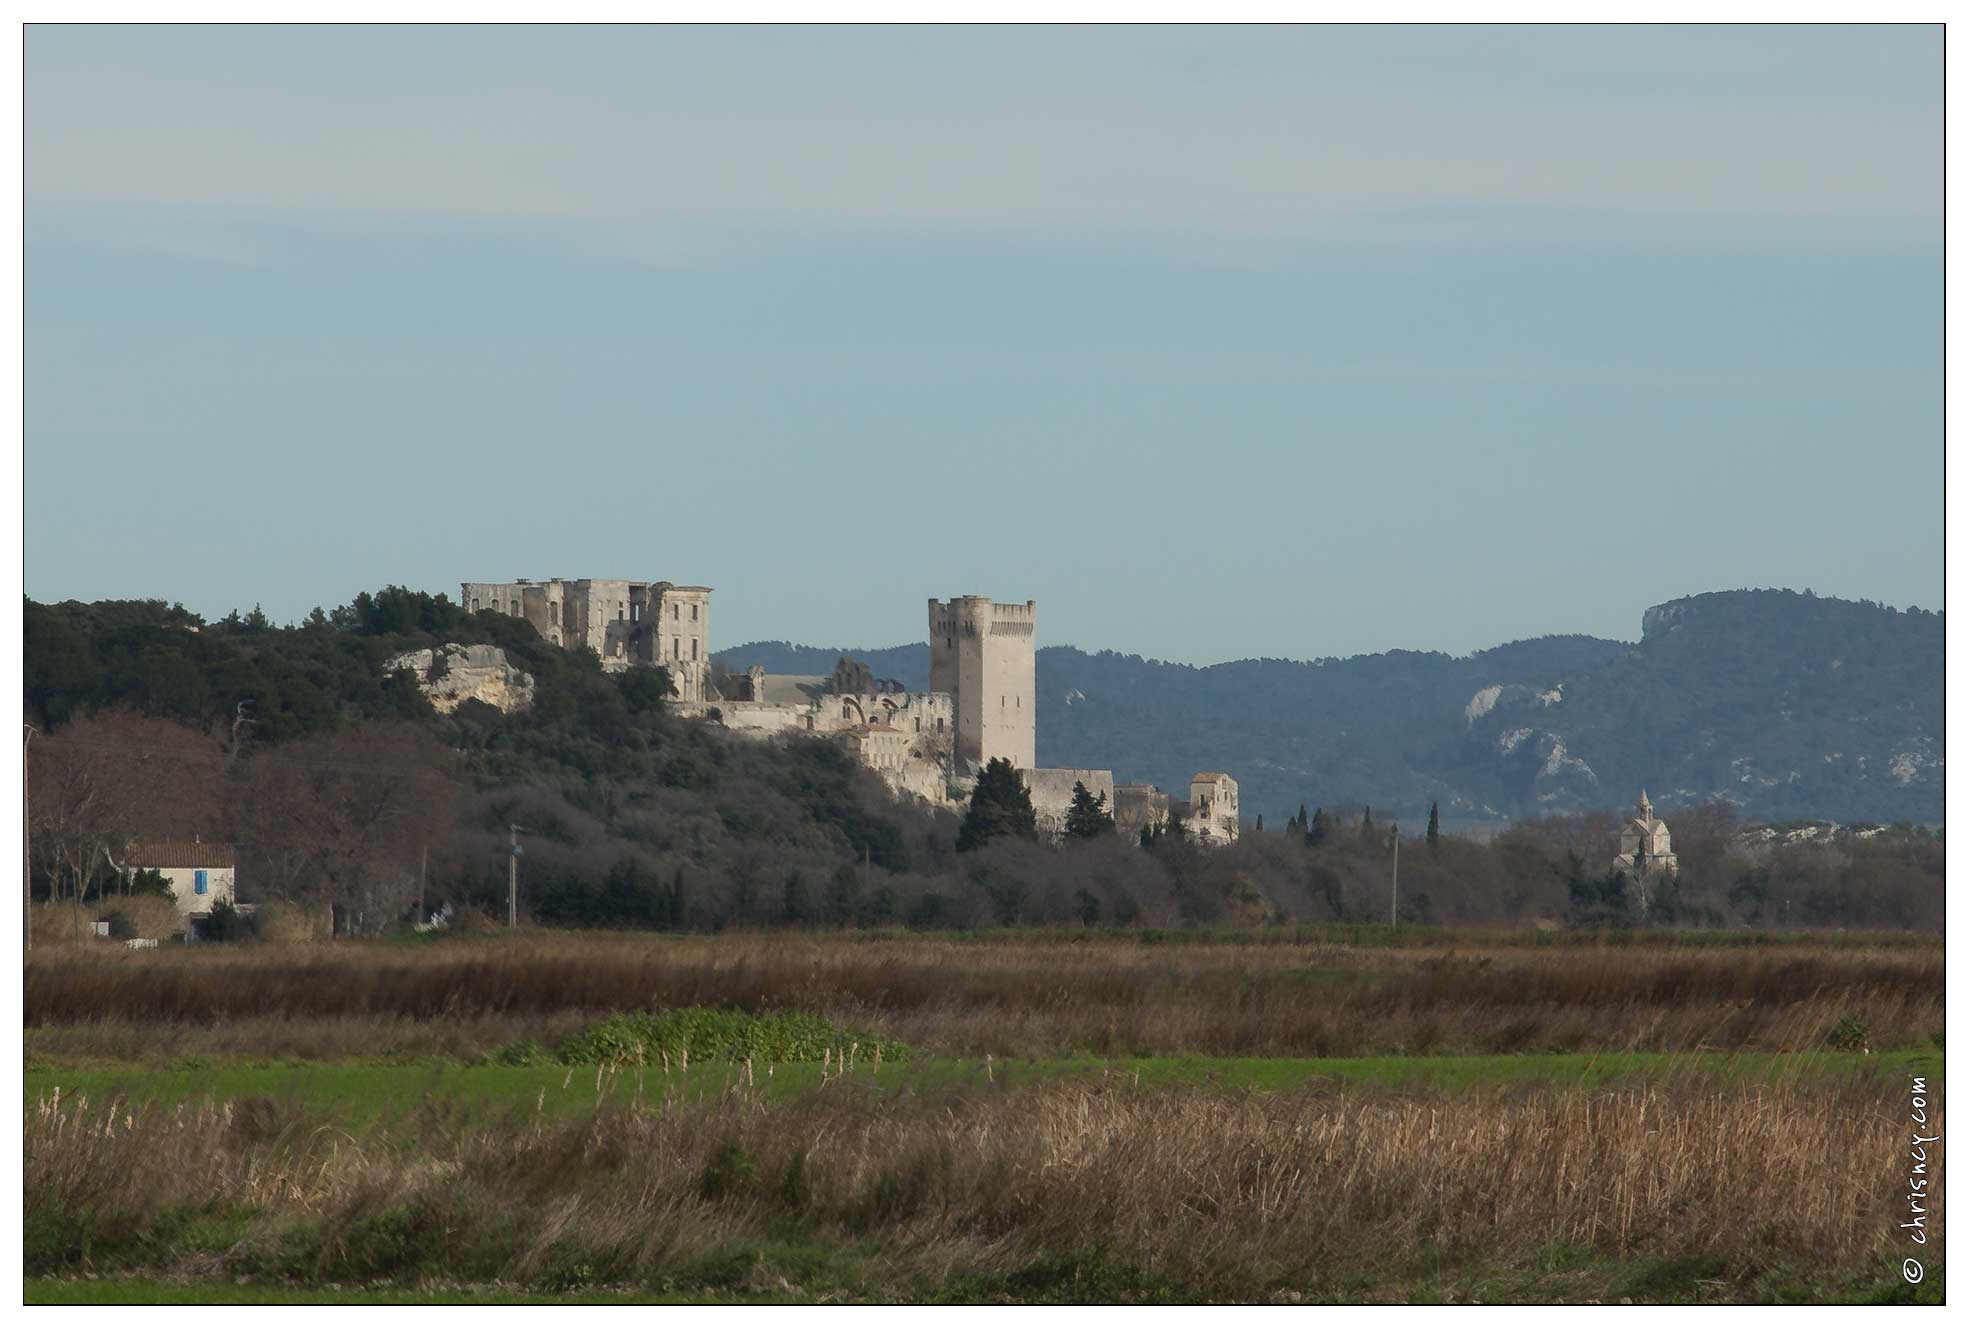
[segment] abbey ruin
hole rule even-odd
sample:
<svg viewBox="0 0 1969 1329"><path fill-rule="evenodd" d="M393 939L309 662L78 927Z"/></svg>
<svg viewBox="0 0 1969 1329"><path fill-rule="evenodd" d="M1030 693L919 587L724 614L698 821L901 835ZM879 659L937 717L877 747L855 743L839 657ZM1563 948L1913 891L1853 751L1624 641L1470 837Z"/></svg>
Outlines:
<svg viewBox="0 0 1969 1329"><path fill-rule="evenodd" d="M616 671L635 666L661 666L668 670L678 697L687 702L701 701L709 662L709 587L677 585L664 581L553 578L541 581L461 584L461 605L470 612L490 610L527 620L549 643L594 652L607 670Z"/></svg>
<svg viewBox="0 0 1969 1329"><path fill-rule="evenodd" d="M1226 844L1239 838L1237 783L1221 771L1196 774L1186 800L1174 800L1152 784L1116 785L1112 770L1036 768L1035 602L1000 602L976 594L928 602L929 691L915 694L844 657L831 675L772 675L755 665L740 673L718 673L711 664L709 588L649 580L557 579L461 584L463 607L523 617L551 644L595 652L606 670L661 666L671 673L678 711L751 738L801 732L835 738L899 792L951 809L963 807L978 771L994 758L1009 761L1030 789L1041 834L1061 835L1076 782L1100 798L1123 836L1177 822L1200 844ZM410 663L427 677L426 692L441 688L435 659ZM458 692L447 689L446 702L455 707Z"/></svg>

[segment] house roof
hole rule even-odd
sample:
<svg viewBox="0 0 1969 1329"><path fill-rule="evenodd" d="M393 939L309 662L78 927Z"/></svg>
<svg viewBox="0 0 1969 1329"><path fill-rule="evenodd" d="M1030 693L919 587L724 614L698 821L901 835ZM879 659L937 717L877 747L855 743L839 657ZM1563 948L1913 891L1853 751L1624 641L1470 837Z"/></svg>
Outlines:
<svg viewBox="0 0 1969 1329"><path fill-rule="evenodd" d="M133 844L128 851L128 861L134 867L141 869L186 868L228 868L236 866L236 852L233 846L226 843L190 841L162 841Z"/></svg>
<svg viewBox="0 0 1969 1329"><path fill-rule="evenodd" d="M1227 781L1231 778L1227 774L1222 772L1205 771L1196 773L1193 777L1192 783L1213 783Z"/></svg>

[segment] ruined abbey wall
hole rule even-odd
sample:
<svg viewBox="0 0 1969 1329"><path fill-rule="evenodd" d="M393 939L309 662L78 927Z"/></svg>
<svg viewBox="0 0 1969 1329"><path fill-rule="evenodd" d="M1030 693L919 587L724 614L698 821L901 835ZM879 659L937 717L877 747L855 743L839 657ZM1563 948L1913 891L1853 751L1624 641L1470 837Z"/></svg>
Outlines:
<svg viewBox="0 0 1969 1329"><path fill-rule="evenodd" d="M606 670L617 671L636 666L662 666L669 670L676 695L685 702L702 701L710 661L709 610L710 588L638 580L585 578L461 584L461 603L468 612L492 611L526 619L549 644L595 652Z"/></svg>
<svg viewBox="0 0 1969 1329"><path fill-rule="evenodd" d="M1057 840L1064 834L1066 817L1071 806L1075 783L1083 784L1096 797L1105 800L1103 806L1112 815L1115 804L1115 788L1112 770L1060 768L1022 769L1020 775L1028 787L1035 812L1035 823L1042 836Z"/></svg>

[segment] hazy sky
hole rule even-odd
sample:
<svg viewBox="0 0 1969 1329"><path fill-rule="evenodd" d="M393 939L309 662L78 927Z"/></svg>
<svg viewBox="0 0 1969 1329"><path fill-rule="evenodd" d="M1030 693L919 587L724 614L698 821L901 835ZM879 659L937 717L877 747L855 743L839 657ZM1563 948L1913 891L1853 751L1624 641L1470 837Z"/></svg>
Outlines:
<svg viewBox="0 0 1969 1329"><path fill-rule="evenodd" d="M1647 604L1708 589L1777 585L1940 608L1942 576L1942 40L1933 28L31 28L26 32L26 592L39 599L166 596L212 616L257 603L283 621L392 580L457 596L458 581L548 575L660 578L715 586L715 644L765 637L873 647L922 638L926 598L973 592L1040 603L1040 640L1192 660L1480 647L1557 630L1634 637Z"/></svg>

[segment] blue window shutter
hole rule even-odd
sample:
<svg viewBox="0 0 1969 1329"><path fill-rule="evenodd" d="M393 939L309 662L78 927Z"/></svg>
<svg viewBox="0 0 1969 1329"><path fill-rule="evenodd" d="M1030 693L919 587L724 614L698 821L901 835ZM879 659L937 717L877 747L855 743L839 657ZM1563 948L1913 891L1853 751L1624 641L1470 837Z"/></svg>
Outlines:
<svg viewBox="0 0 1969 1329"><path fill-rule="evenodd" d="M200 869L195 871L194 878L194 893L201 895L208 893L208 879L206 870Z"/></svg>

